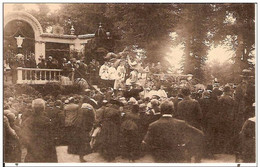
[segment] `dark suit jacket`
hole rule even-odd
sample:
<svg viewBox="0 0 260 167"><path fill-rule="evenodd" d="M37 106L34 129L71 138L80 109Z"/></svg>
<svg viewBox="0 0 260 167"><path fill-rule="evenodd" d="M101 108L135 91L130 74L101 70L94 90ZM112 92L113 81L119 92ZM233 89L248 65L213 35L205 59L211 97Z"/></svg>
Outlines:
<svg viewBox="0 0 260 167"><path fill-rule="evenodd" d="M200 106L197 100L191 99L185 100L187 99L184 99L178 103L178 114L180 117L180 119L184 120L189 124L197 128L201 129L201 120L203 116Z"/></svg>
<svg viewBox="0 0 260 167"><path fill-rule="evenodd" d="M158 162L179 162L185 158L185 150L192 150L192 155L196 154L201 150L204 137L203 132L191 126L184 121L175 119L170 117L161 117L159 120L149 125L148 131L145 137L144 142L148 145L151 150L151 152L154 156L155 160Z"/></svg>
<svg viewBox="0 0 260 167"><path fill-rule="evenodd" d="M25 145L27 149L27 154L25 160L25 162L57 162L57 156L55 147L52 134L51 131L51 122L49 118L41 115L32 115L26 119L23 125L22 130L23 137L22 138L23 142Z"/></svg>

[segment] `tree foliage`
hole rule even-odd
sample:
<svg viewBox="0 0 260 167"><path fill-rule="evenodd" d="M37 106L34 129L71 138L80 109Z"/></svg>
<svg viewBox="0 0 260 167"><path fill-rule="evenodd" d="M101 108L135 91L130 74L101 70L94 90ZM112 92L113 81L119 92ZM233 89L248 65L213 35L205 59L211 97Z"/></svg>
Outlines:
<svg viewBox="0 0 260 167"><path fill-rule="evenodd" d="M180 4L179 7L180 11L179 15L183 16L178 20L178 25L175 30L179 38L178 42L180 42L183 44L184 48L183 72L186 74L193 74L195 79L204 80L204 74L203 67L207 58L207 54L209 50L210 44L210 34L212 26L211 25L211 19L213 15L213 10L211 4Z"/></svg>
<svg viewBox="0 0 260 167"><path fill-rule="evenodd" d="M214 7L217 9L217 14L222 13L222 16L218 18L219 20L212 23L217 27L217 32L213 39L216 43L220 43L229 46L235 53L232 58L233 62L232 67L233 71L233 75L236 76L234 80L238 81L240 77L239 76L243 69L250 69L254 70L254 65L251 61L254 55L252 53L255 49L255 4L218 4Z"/></svg>
<svg viewBox="0 0 260 167"><path fill-rule="evenodd" d="M252 53L255 48L255 4L227 4L160 4L132 3L134 4L121 3L117 4L111 3L106 4L102 3L93 4L89 3L73 3L69 4L61 4L60 10L55 13L51 12L46 4L38 4L39 11L34 10L28 11L32 14L39 20L44 29L50 26L58 23L65 28L65 34L70 34L70 29L73 24L76 35L83 34L94 34L101 22L105 30L111 32L112 38L115 44L115 52L120 52L127 46L133 46L136 48L145 50L148 62L152 62L165 61L164 57L172 45L181 43L184 47L183 72L187 74L191 73L196 78L202 81L206 79L205 68L205 64L210 46L215 45L225 45L231 47L235 54L233 58L233 64L226 64L232 66L233 71L233 75L238 76L244 68L250 68L255 69L250 61L253 55ZM178 38L173 41L170 35L173 31L178 34ZM14 6L21 10L22 6Z"/></svg>
<svg viewBox="0 0 260 167"><path fill-rule="evenodd" d="M238 79L243 69L252 67L252 63L249 61L252 57L252 51L254 50L255 38L254 28L255 24L254 17L255 14L254 9L254 4L180 4L179 7L181 17L175 30L179 36L178 42L184 43L184 51L183 72L187 74L192 73L196 79L197 78L203 81L205 75L204 66L207 59L207 54L211 45L226 45L232 48L235 53L233 59L234 63L228 65L232 66L233 73Z"/></svg>

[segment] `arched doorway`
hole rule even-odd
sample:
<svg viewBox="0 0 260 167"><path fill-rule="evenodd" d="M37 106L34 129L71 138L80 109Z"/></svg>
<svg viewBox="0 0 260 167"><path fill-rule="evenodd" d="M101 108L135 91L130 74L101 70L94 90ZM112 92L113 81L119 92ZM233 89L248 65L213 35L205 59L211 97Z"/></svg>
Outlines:
<svg viewBox="0 0 260 167"><path fill-rule="evenodd" d="M30 14L25 12L19 11L14 12L9 13L5 16L4 17L4 31L6 31L7 26L11 25L9 23L13 24L11 23L14 21L18 21L26 23L30 26L33 31L34 37L34 50L36 61L37 61L40 56L46 57L45 56L45 43L43 42L42 41L41 35L43 34L43 30L38 20ZM5 40L4 42L6 42Z"/></svg>
<svg viewBox="0 0 260 167"><path fill-rule="evenodd" d="M14 21L9 22L6 26L4 32L4 50L5 56L10 54L11 53L16 55L16 54L20 53L26 56L31 53L34 53L35 51L35 44L34 46L35 41L34 32L32 28L27 22L19 21L14 20ZM19 36L25 38L23 39L22 48L18 48L16 38Z"/></svg>

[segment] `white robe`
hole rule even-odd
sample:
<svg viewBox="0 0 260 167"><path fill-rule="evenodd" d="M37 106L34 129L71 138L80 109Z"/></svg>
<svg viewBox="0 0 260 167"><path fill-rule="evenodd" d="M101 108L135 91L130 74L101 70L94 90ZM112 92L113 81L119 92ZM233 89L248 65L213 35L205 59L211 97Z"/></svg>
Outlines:
<svg viewBox="0 0 260 167"><path fill-rule="evenodd" d="M167 98L167 92L166 94L165 90L161 89L160 88L157 92L160 97L163 98Z"/></svg>
<svg viewBox="0 0 260 167"><path fill-rule="evenodd" d="M108 70L108 79L111 80L115 80L117 77L117 72L115 68L114 67L110 67Z"/></svg>
<svg viewBox="0 0 260 167"><path fill-rule="evenodd" d="M109 76L108 72L108 68L110 68L106 65L102 65L100 68L99 73L99 77L100 75L101 79L106 80L108 80L108 74Z"/></svg>
<svg viewBox="0 0 260 167"><path fill-rule="evenodd" d="M159 94L157 90L152 90L148 93L148 97L152 98L152 96L157 95L155 96L159 96Z"/></svg>
<svg viewBox="0 0 260 167"><path fill-rule="evenodd" d="M138 79L138 72L136 71L131 71L130 75L130 79L132 83L136 83Z"/></svg>
<svg viewBox="0 0 260 167"><path fill-rule="evenodd" d="M114 90L115 89L123 88L124 86L124 82L125 78L126 70L124 66L118 66L117 71L117 76L115 80L114 86Z"/></svg>

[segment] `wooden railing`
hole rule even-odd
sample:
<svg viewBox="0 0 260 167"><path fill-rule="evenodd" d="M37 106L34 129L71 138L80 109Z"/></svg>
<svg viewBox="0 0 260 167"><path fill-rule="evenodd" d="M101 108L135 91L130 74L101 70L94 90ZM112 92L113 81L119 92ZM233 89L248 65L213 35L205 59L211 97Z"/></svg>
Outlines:
<svg viewBox="0 0 260 167"><path fill-rule="evenodd" d="M60 69L48 69L30 68L24 68L18 67L17 70L17 84L41 84L52 83L56 83L61 82L62 78L62 70ZM69 75L70 84L72 84L74 80L74 72L70 72L72 73Z"/></svg>

